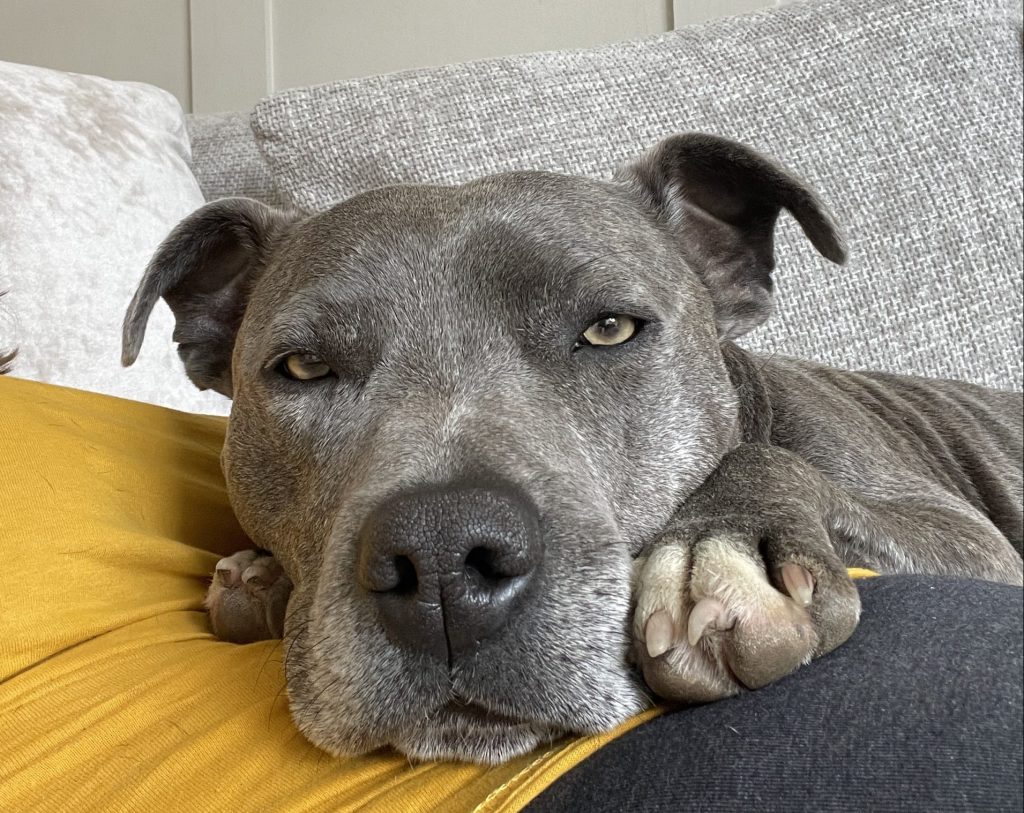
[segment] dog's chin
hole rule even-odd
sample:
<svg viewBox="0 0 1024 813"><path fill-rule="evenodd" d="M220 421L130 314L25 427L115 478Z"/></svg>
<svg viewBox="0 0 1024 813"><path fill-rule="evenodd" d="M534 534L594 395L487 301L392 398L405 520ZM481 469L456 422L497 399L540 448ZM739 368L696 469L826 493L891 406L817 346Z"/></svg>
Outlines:
<svg viewBox="0 0 1024 813"><path fill-rule="evenodd" d="M488 711L480 706L451 703L442 707L422 722L397 734L391 742L394 747L413 761L455 761L491 765L497 765L531 751L540 745L554 740L569 733L549 724L520 720Z"/></svg>

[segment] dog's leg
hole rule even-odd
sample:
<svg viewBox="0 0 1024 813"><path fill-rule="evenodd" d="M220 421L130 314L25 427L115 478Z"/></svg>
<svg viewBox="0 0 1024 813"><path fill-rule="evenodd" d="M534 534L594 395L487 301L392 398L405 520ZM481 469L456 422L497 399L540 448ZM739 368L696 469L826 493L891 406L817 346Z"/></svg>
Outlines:
<svg viewBox="0 0 1024 813"><path fill-rule="evenodd" d="M273 557L261 551L246 550L220 560L217 564L205 601L214 633L224 640L236 643L245 643L282 637L286 606L293 584Z"/></svg>
<svg viewBox="0 0 1024 813"><path fill-rule="evenodd" d="M851 635L859 619L860 599L845 567L860 564L890 572L959 573L1021 584L1022 562L1005 537L969 505L925 505L907 497L889 502L861 498L837 486L799 457L778 447L744 444L729 454L708 481L686 502L662 534L637 561L634 570L634 634L636 658L650 687L665 699L705 702L768 684L840 645ZM957 554L949 555L950 539L957 541Z"/></svg>

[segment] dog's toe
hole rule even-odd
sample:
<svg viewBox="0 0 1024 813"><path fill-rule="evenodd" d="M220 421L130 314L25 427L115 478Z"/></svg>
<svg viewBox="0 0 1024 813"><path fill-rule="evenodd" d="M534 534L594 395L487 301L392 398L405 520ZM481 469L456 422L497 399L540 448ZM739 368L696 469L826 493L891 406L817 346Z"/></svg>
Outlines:
<svg viewBox="0 0 1024 813"><path fill-rule="evenodd" d="M242 571L241 576L242 583L250 590L255 593L268 589L274 586L283 574L275 559L265 556L257 559Z"/></svg>
<svg viewBox="0 0 1024 813"><path fill-rule="evenodd" d="M229 588L237 585L244 570L248 567L260 556L259 552L252 550L246 550L221 559L217 563L215 567L215 579L221 586Z"/></svg>
<svg viewBox="0 0 1024 813"><path fill-rule="evenodd" d="M282 637L285 612L292 585L287 576L273 557L254 550L247 550L222 559L217 563L205 603L210 615L211 626L218 637L237 644Z"/></svg>

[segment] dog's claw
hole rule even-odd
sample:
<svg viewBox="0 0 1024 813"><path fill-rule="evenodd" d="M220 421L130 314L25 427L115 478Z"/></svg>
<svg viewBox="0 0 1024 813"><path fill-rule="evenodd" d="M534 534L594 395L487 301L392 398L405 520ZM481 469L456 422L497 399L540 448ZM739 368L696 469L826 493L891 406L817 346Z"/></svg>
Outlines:
<svg viewBox="0 0 1024 813"><path fill-rule="evenodd" d="M696 646L706 630L710 626L715 629L720 629L726 627L727 611L721 602L711 598L703 598L696 603L690 613L687 626L688 640L691 647Z"/></svg>
<svg viewBox="0 0 1024 813"><path fill-rule="evenodd" d="M218 561L215 568L215 573L222 584L226 587L231 587L237 584L242 570L232 561L232 557L227 557Z"/></svg>
<svg viewBox="0 0 1024 813"><path fill-rule="evenodd" d="M645 640L648 653L651 658L657 658L673 647L675 636L675 628L669 613L660 609L649 617L645 627Z"/></svg>
<svg viewBox="0 0 1024 813"><path fill-rule="evenodd" d="M782 579L788 593L800 606L806 607L811 604L814 590L814 581L812 575L800 565L789 563L780 568Z"/></svg>
<svg viewBox="0 0 1024 813"><path fill-rule="evenodd" d="M264 589L270 586L274 580L271 575L269 570L261 565L256 564L245 569L241 576L242 582L256 589Z"/></svg>

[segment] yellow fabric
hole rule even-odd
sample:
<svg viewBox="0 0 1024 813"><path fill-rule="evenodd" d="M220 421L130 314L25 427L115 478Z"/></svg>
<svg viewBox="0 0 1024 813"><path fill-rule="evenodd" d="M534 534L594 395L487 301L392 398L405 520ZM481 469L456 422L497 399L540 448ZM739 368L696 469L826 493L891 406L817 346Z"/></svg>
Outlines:
<svg viewBox="0 0 1024 813"><path fill-rule="evenodd" d="M217 558L248 546L228 507L218 458L224 427L222 419L190 415L114 398L0 377L0 811L109 811L129 810L250 811L518 811L560 775L614 737L659 713L656 708L601 736L563 741L496 768L440 764L414 766L390 751L348 760L330 759L301 738L288 717L279 641L237 646L214 640L201 607L207 580Z"/></svg>
<svg viewBox="0 0 1024 813"><path fill-rule="evenodd" d="M875 577L879 575L878 573L872 570L864 568L847 568L848 574L853 580Z"/></svg>
<svg viewBox="0 0 1024 813"><path fill-rule="evenodd" d="M390 751L350 760L333 760L302 739L288 717L279 641L237 646L214 640L201 607L207 580L218 557L249 546L228 506L218 458L224 427L222 419L188 415L114 398L0 377L0 811L232 810L315 811L518 811L552 781L613 737L655 715L657 709L638 716L607 735L561 742L496 768L441 764L410 766L406 759Z"/></svg>

